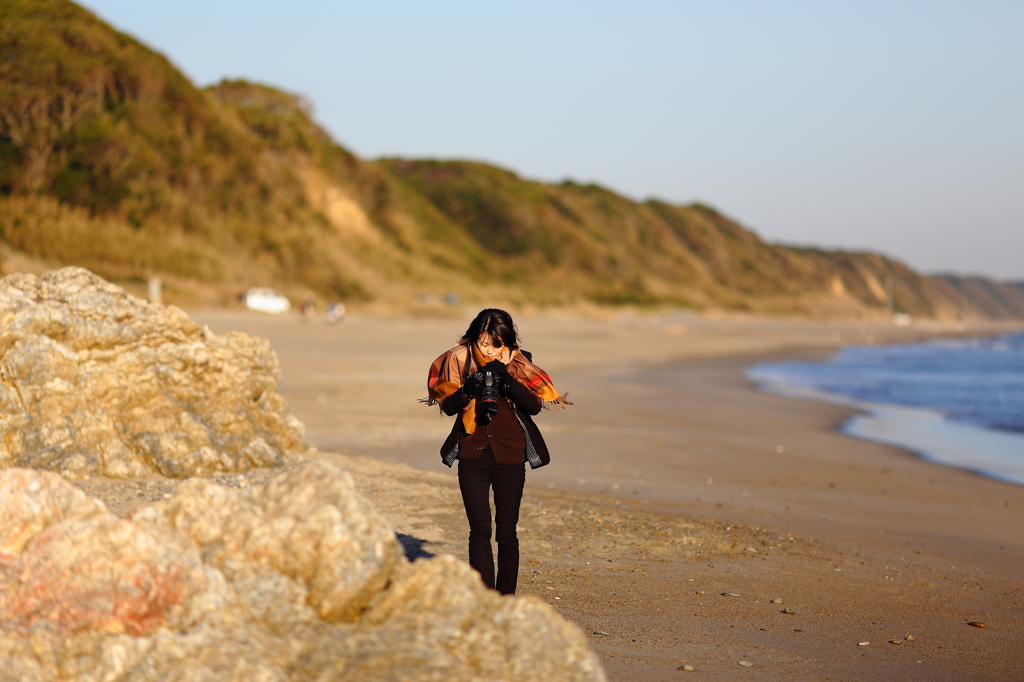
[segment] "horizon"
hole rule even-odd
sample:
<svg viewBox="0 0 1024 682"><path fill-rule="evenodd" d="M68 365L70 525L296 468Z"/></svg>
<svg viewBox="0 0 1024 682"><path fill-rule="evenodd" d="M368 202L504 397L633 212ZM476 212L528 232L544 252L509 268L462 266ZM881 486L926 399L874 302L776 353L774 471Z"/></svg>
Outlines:
<svg viewBox="0 0 1024 682"><path fill-rule="evenodd" d="M702 203L714 207L772 243L882 253L927 274L978 275L1006 281L1024 281L1024 265L1016 255L1024 250L1024 129L1024 47L1013 37L1024 24L1024 5L998 1L975 5L903 3L896 7L876 3L850 8L823 8L807 2L788 2L768 8L742 2L708 7L655 2L639 8L573 3L550 7L528 2L512 11L448 1L428 8L407 2L380 7L343 7L312 1L283 8L243 6L236 0L209 6L187 0L172 7L144 6L119 0L93 0L84 5L121 30L164 54L199 86L237 77L301 94L313 103L317 120L339 143L365 158L393 157L480 160L540 181L594 183L639 201L654 197L676 204Z"/></svg>

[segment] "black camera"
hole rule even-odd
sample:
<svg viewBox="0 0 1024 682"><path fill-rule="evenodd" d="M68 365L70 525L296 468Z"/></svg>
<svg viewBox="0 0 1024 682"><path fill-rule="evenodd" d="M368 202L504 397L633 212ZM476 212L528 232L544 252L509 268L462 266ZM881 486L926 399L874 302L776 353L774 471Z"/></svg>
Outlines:
<svg viewBox="0 0 1024 682"><path fill-rule="evenodd" d="M492 371L476 372L473 377L480 386L478 397L478 402L477 413L480 423L487 424L490 420L498 411L497 404L499 397L498 386L500 382L497 376Z"/></svg>

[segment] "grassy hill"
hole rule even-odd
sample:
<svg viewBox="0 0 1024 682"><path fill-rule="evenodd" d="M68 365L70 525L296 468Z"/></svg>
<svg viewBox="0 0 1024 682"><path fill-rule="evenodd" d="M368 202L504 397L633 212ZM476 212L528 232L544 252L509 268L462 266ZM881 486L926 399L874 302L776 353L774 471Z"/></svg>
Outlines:
<svg viewBox="0 0 1024 682"><path fill-rule="evenodd" d="M0 232L10 263L32 259L52 265L75 263L110 278L130 282L158 274L182 291L231 298L226 294L253 284L277 285L297 296L300 290L357 300L394 296L392 281L414 286L445 280L449 245L461 269L473 264L473 244L438 215L426 201L403 188L386 173L354 157L314 124L302 99L267 87L229 81L199 90L164 58L67 0L11 0L0 5Z"/></svg>
<svg viewBox="0 0 1024 682"><path fill-rule="evenodd" d="M876 254L837 252L772 245L713 209L703 205L677 206L653 199L639 204L598 186L566 182L555 185L524 180L513 173L481 163L384 159L379 162L459 225L494 259L519 266L519 270L558 289L576 292L590 300L605 303L675 303L693 307L834 316L883 315L890 309L924 317L952 318L962 316L1024 317L1024 307L974 306L977 292L951 288L946 281L921 276L898 262Z"/></svg>
<svg viewBox="0 0 1024 682"><path fill-rule="evenodd" d="M6 271L76 264L140 290L147 277L160 276L169 286L170 301L227 304L243 289L256 284L277 286L296 299L311 291L319 297L406 310L427 306L420 294L454 292L467 302L562 305L585 301L604 304L673 304L693 307L836 316L879 316L892 308L921 317L1024 317L1024 291L1009 286L922 277L901 264L876 254L832 252L774 246L711 208L652 201L638 203L595 185L539 183L490 165L469 162L395 159L363 161L339 145L313 121L309 104L298 97L264 86L234 80L198 89L166 59L67 0L6 0L0 7L0 249Z"/></svg>

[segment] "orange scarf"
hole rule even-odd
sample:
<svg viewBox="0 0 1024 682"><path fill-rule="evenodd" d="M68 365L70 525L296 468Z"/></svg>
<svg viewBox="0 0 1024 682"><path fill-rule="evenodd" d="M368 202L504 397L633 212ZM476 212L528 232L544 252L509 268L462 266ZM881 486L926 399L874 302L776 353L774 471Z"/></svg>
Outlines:
<svg viewBox="0 0 1024 682"><path fill-rule="evenodd" d="M459 390L466 376L477 371L488 362L473 344L460 340L457 344L437 358L431 365L428 375L428 398L420 400L429 405L439 404ZM573 403L556 390L548 374L528 360L521 351L504 348L503 354L508 353L511 357L507 364L509 375L527 387L531 393L542 401L542 406L547 409L551 406L562 408ZM476 400L475 396L462 411L462 423L467 434L474 433L476 425Z"/></svg>

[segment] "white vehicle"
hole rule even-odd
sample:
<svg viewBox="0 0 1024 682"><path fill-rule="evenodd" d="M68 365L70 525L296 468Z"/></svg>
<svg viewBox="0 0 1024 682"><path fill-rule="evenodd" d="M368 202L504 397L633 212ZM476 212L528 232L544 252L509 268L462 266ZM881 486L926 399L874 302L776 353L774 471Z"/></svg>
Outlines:
<svg viewBox="0 0 1024 682"><path fill-rule="evenodd" d="M908 326L912 323L912 319L910 315L906 313L895 313L893 316L893 320L896 325L901 326Z"/></svg>
<svg viewBox="0 0 1024 682"><path fill-rule="evenodd" d="M291 307L289 300L282 294L275 289L264 287L255 287L248 289L244 295L243 299L247 307L252 310L274 314L281 314L289 311Z"/></svg>

